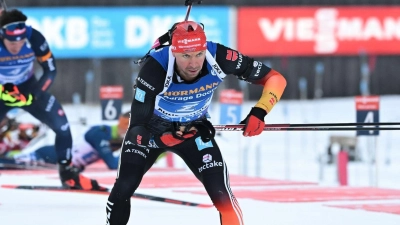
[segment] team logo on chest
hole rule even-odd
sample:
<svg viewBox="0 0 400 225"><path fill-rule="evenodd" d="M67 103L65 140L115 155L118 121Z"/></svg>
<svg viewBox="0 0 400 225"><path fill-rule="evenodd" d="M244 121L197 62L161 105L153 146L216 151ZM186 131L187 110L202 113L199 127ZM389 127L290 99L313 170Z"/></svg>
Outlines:
<svg viewBox="0 0 400 225"><path fill-rule="evenodd" d="M195 107L200 103L198 102L192 102L194 103L189 103L184 105L179 109L176 110L176 112L191 112L195 110Z"/></svg>

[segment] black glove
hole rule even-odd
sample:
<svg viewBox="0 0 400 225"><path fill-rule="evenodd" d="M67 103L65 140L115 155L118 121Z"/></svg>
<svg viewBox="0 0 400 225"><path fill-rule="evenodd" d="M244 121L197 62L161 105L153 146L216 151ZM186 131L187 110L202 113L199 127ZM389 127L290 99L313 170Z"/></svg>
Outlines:
<svg viewBox="0 0 400 225"><path fill-rule="evenodd" d="M181 134L181 135L176 133L168 132L163 133L160 137L155 137L155 142L156 142L158 146L165 147L171 147L179 144L183 142L188 139L192 138L196 133L197 132L196 130L192 130Z"/></svg>
<svg viewBox="0 0 400 225"><path fill-rule="evenodd" d="M211 138L214 138L216 132L214 127L209 120L205 119L201 120L198 120L191 123L191 125L195 127L200 135L203 142L207 142L211 140Z"/></svg>
<svg viewBox="0 0 400 225"><path fill-rule="evenodd" d="M80 169L76 167L69 165L65 165L59 164L59 173L62 185L65 188L71 189L90 190L105 190L105 188L99 186L98 182L94 179L90 179L80 174Z"/></svg>
<svg viewBox="0 0 400 225"><path fill-rule="evenodd" d="M203 142L207 142L211 140L215 135L215 129L212 125L208 120L204 119L205 120L200 120L194 121L190 123L184 124L179 123L181 122L171 122L171 128L164 133L160 136L155 136L154 139L157 145L161 147L171 147L179 144L193 137L197 134L200 134L201 138Z"/></svg>

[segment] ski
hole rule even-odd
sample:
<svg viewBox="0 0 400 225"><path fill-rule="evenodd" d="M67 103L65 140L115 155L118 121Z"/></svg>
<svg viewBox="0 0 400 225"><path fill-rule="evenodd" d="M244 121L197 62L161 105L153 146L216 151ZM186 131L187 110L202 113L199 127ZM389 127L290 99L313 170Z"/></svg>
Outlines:
<svg viewBox="0 0 400 225"><path fill-rule="evenodd" d="M49 186L27 185L1 185L2 188L12 189L35 190L51 191L70 192L86 193L93 194L109 195L110 191L108 188L104 188L101 190L88 190L70 189L62 187L56 186ZM179 200L161 197L151 195L136 193L135 193L131 196L134 198L142 199L167 203L181 205L196 207L203 208L208 208L213 206L209 204L207 204L196 203Z"/></svg>

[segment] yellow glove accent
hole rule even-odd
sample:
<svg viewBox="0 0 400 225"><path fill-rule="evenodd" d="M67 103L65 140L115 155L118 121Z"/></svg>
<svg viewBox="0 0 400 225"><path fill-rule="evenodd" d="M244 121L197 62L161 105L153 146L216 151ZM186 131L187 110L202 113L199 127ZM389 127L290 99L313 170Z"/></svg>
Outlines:
<svg viewBox="0 0 400 225"><path fill-rule="evenodd" d="M27 95L28 99L21 99L23 100L17 99L11 96L10 100L3 100L5 101L5 105L8 106L15 107L19 107L28 106L32 104L33 97L32 94Z"/></svg>
<svg viewBox="0 0 400 225"><path fill-rule="evenodd" d="M11 84L8 84L4 85L0 84L0 99L4 102L6 106L17 107L27 106L32 104L33 96L31 93L26 96L20 93L15 85ZM6 85L10 85L10 88L9 86L6 90Z"/></svg>

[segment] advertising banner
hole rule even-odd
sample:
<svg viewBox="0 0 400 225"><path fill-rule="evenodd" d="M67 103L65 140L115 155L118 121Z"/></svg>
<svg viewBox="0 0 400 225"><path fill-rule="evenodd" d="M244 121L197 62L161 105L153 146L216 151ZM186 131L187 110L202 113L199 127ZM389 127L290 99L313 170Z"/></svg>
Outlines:
<svg viewBox="0 0 400 225"><path fill-rule="evenodd" d="M89 57L93 58L108 57L141 57L148 51L156 39L170 29L173 24L177 22L183 21L186 13L186 7L68 7L62 8L19 8L29 17L27 24L31 25L42 33L46 38L54 54L58 58L82 58ZM229 35L230 31L229 20L229 7L196 7L191 10L189 20L193 20L204 24L206 33L208 40L218 42L229 46Z"/></svg>
<svg viewBox="0 0 400 225"><path fill-rule="evenodd" d="M357 7L242 7L238 9L238 35L237 39L238 43L238 50L245 54L255 56L297 56L330 55L357 55L361 53L372 54L400 54L400 7L369 7L359 6Z"/></svg>

